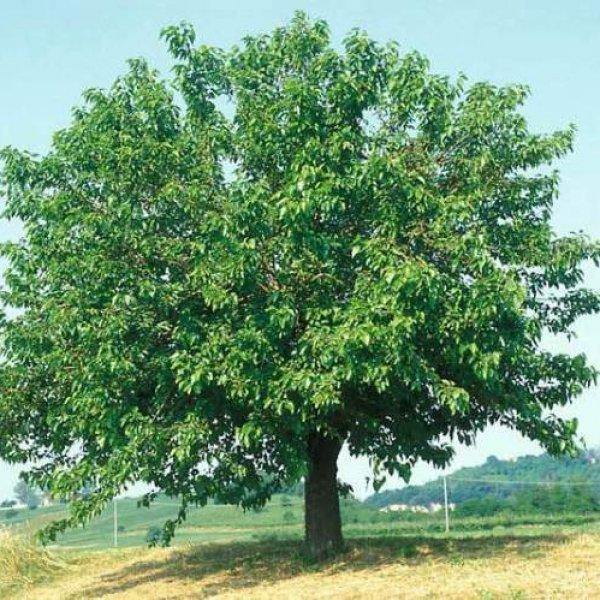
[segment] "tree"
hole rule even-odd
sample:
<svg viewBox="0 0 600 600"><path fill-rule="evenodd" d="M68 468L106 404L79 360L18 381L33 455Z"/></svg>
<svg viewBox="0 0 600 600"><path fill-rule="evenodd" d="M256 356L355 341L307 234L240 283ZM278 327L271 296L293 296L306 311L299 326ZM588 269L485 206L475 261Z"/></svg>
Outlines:
<svg viewBox="0 0 600 600"><path fill-rule="evenodd" d="M559 177L547 167L572 148L573 128L546 135L531 133L520 109L528 92L521 86L501 87L435 75L420 53L401 54L396 44L381 46L359 31L350 33L339 52L331 46L327 24L297 14L290 25L226 51L196 44L191 26L169 27L162 32L175 62L173 82L165 82L142 60L129 61L129 71L108 90L88 90L69 127L55 134L50 152L41 158L10 148L3 150L4 216L24 223L23 239L3 246L7 264L3 300L13 316L3 319L0 406L0 454L5 460L31 463L30 478L56 497L67 497L91 481L93 493L72 503L70 517L47 528L48 537L97 513L132 481L143 481L181 500L181 512L164 526L167 541L191 504L205 504L211 496L247 507L260 506L276 491L305 477L306 539L311 553L319 558L342 547L336 461L344 443L353 456L370 456L378 485L386 472L408 477L417 458L441 467L451 461L454 440L468 444L490 422L514 428L556 454L576 450L576 422L553 415L552 408L570 403L597 375L584 357L550 353L541 346L544 333L567 334L576 318L599 310L598 296L583 287L582 261L600 259L600 246L580 233L558 238L549 223Z"/></svg>
<svg viewBox="0 0 600 600"><path fill-rule="evenodd" d="M38 507L40 503L40 496L36 489L23 480L19 480L14 488L14 493L16 498L30 509L34 509Z"/></svg>

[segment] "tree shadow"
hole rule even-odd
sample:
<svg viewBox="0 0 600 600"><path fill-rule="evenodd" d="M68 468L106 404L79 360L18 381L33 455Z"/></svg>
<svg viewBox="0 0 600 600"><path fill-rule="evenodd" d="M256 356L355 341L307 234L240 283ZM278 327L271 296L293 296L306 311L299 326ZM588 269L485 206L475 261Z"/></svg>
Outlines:
<svg viewBox="0 0 600 600"><path fill-rule="evenodd" d="M264 584L280 582L302 574L317 573L328 575L366 570L393 564L417 565L440 560L455 564L474 558L490 558L501 555L539 556L553 547L568 541L569 535L554 532L553 534L503 535L475 537L384 536L349 539L345 552L330 560L316 564L305 557L302 542L295 540L281 540L265 542L214 543L175 550L163 558L136 562L128 566L101 576L100 582L80 591L87 598L100 598L130 590L147 583L155 583L160 580L193 583L204 597L228 591L240 591Z"/></svg>

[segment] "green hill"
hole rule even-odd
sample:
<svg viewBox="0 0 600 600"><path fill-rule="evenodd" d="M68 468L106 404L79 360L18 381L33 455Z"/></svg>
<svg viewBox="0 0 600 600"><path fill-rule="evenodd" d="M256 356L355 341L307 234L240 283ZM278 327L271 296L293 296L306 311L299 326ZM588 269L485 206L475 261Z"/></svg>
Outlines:
<svg viewBox="0 0 600 600"><path fill-rule="evenodd" d="M483 465L460 469L447 477L451 502L460 503L470 500L479 500L491 496L501 500L514 497L533 484L538 484L541 489L543 484L570 483L574 487L583 486L600 496L600 451L596 450L587 452L576 458L555 458L545 454L538 456L523 456L513 461L501 460L491 455ZM426 505L432 502L441 502L443 498L443 479L440 477L422 485L412 485L399 489L382 491L369 497L365 502L369 505L379 508L392 504L403 504Z"/></svg>
<svg viewBox="0 0 600 600"><path fill-rule="evenodd" d="M204 507L192 507L184 524L177 529L173 544L199 543L217 541L254 541L279 535L300 539L303 531L304 508L303 497L292 494L277 494L261 511L245 511L235 506L211 503ZM149 531L161 527L167 519L175 517L179 506L177 500L160 495L149 508L138 508L138 498L120 498L117 502L118 543L120 547L146 546ZM64 547L83 548L106 548L113 544L114 515L112 503L103 513L89 522L86 526L68 530L57 538L57 544ZM64 516L66 508L63 504L31 510L24 508L0 510L0 528L8 527L18 531L35 531L48 522ZM386 519L377 510L352 498L342 499L341 505L343 522L350 525Z"/></svg>

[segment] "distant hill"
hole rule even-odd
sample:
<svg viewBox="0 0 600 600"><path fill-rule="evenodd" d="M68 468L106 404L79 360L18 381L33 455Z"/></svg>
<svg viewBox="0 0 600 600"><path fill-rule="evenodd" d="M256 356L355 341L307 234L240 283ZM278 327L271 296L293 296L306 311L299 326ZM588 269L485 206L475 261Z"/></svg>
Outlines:
<svg viewBox="0 0 600 600"><path fill-rule="evenodd" d="M545 454L538 456L524 456L512 461L499 459L491 455L483 465L460 469L448 476L449 493L451 502L459 503L469 500L481 499L487 496L494 496L501 499L512 497L530 483L537 482L571 482L579 484L590 482L590 488L600 496L600 450L589 451L577 458L555 458ZM367 504L379 508L392 504L419 504L426 505L432 502L441 502L443 498L443 479L441 477L421 485L410 485L404 488L379 492L366 499Z"/></svg>

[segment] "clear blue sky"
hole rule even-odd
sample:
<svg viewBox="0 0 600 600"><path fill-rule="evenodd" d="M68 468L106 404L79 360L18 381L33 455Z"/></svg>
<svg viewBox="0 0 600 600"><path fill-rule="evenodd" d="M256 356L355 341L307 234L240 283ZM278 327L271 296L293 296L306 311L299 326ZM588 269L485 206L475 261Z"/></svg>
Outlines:
<svg viewBox="0 0 600 600"><path fill-rule="evenodd" d="M123 70L126 58L143 55L166 74L170 63L158 35L161 27L185 19L194 23L200 41L225 47L238 42L243 35L265 31L287 21L297 8L328 21L336 42L352 27L364 28L378 41L396 40L406 49L417 49L429 56L435 70L454 75L461 70L473 80L484 79L498 83L521 82L529 84L533 92L525 111L534 127L545 132L573 121L578 127L575 153L562 162L562 193L555 210L555 226L560 233L581 229L600 238L600 109L600 1L552 2L545 0L321 0L317 2L206 0L141 0L89 2L81 0L3 0L0 22L0 147L8 144L40 152L47 150L52 132L68 123L71 106L78 103L82 89L92 86L107 86ZM505 458L539 450L536 446L505 430L492 429L482 434L475 448L459 448L454 466L476 464L492 453ZM590 390L566 412L580 418L582 434L591 446L600 444L600 390ZM578 339L569 344L549 340L551 347L573 352L584 351L600 368L600 315L580 322ZM342 477L356 485L358 493L364 493L364 477L369 473L365 462L341 458ZM0 464L0 498L10 495L18 469ZM426 466L417 468L414 480L421 481L435 474ZM18 229L1 224L1 239L14 237ZM600 274L590 272L588 284L600 288Z"/></svg>

